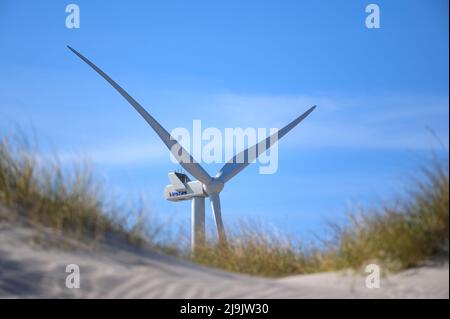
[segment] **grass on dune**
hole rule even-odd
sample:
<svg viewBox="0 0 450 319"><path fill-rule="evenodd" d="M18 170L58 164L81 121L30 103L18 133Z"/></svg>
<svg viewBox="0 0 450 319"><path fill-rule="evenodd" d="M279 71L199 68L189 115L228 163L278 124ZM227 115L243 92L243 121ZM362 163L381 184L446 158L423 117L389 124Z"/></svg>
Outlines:
<svg viewBox="0 0 450 319"><path fill-rule="evenodd" d="M402 200L381 209L363 209L349 215L349 222L344 225L332 224L327 226L332 239L324 240L316 244L298 242L269 230L249 224L241 224L234 233L230 233L228 245L209 242L196 250L195 254L190 254L188 242L181 244L157 238L161 225L149 223L145 207L138 214L114 201L107 203L104 189L93 177L89 169L83 166L64 171L59 161L42 158L35 147L31 147L23 138L19 140L5 137L0 144L0 206L8 207L9 215L0 217L11 221L18 218L23 219L34 225L43 225L64 236L92 242L101 241L110 234L137 245L145 244L168 253L189 259L198 263L230 271L270 277L274 277L350 268L358 269L370 262L375 262L392 271L413 267L434 256L448 252L449 230L449 188L448 161L444 165L433 165L423 170L424 177L414 183L414 187ZM130 221L129 215L141 216Z"/></svg>
<svg viewBox="0 0 450 319"><path fill-rule="evenodd" d="M194 261L207 265L232 271L265 276L282 276L352 268L360 269L369 263L376 263L391 272L416 266L427 259L444 254L448 255L449 227L449 183L448 168L436 165L423 170L425 179L416 182L413 190L402 200L394 205L380 209L362 209L357 213L349 214L349 221L346 225L332 224L327 225L331 240L321 240L316 244L303 244L248 224L241 227L231 235L227 246L214 243L200 247L193 257Z"/></svg>
<svg viewBox="0 0 450 319"><path fill-rule="evenodd" d="M448 252L449 230L449 183L448 168L437 165L428 168L423 168L424 181L416 181L412 191L400 202L390 207L386 207L380 210L363 210L357 214L350 216L351 223L345 227L334 226L336 238L335 242L331 243L331 248L323 254L325 268L335 268L358 267L370 260L381 263L391 270L398 270L415 266L428 258Z"/></svg>
<svg viewBox="0 0 450 319"><path fill-rule="evenodd" d="M3 138L0 143L0 205L8 208L7 213L1 215L0 219L24 221L33 226L43 225L68 238L82 240L89 243L96 243L110 235L122 238L133 244L139 244L146 241L148 227L144 218L135 218L134 222L130 223L129 218L131 214L127 208L117 203L108 203L101 184L95 180L92 173L87 166L81 165L65 171L56 157L45 158L40 155L35 146L31 146L20 134L13 137ZM142 216L146 212L141 212L138 216Z"/></svg>

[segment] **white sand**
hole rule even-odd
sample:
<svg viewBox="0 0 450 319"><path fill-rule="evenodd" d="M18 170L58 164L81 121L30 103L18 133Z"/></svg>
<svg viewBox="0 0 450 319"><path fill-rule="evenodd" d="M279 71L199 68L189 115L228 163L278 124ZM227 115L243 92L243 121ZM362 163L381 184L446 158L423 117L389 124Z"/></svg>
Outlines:
<svg viewBox="0 0 450 319"><path fill-rule="evenodd" d="M430 265L381 278L381 289L369 289L365 287L365 277L361 275L346 275L342 273L325 273L295 276L279 279L266 279L228 273L196 265L149 251L134 251L128 247L103 246L95 250L80 249L76 251L51 248L45 248L43 244L32 244L35 231L25 227L3 223L0 226L0 297L5 298L25 297L30 298L42 297L77 298L449 298L449 276L448 259L441 264ZM66 271L66 264L77 263L80 268L80 289L69 289L65 287Z"/></svg>

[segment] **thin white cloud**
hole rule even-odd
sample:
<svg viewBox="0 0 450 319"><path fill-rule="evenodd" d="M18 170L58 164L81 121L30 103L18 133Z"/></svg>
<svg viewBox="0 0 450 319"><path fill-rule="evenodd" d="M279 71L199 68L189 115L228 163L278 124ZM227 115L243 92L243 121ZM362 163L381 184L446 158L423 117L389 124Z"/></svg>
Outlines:
<svg viewBox="0 0 450 319"><path fill-rule="evenodd" d="M448 150L448 97L442 98L389 96L360 98L338 98L321 96L216 94L208 97L203 96L184 98L179 97L183 102L183 110L177 113L177 122L183 117L183 122L192 124L191 114L186 110L191 110L201 117L204 129L208 126L215 126L221 129L228 127L281 128L312 105L318 104L316 111L286 138L279 146L284 149L298 149L338 147L343 148L429 150L439 149L441 142ZM111 165L122 165L170 161L169 153L156 136L150 140L128 141L116 142L82 150L83 157L95 163ZM81 158L75 152L61 153L61 161L73 161ZM434 130L440 141L430 132L429 128ZM192 126L186 126L187 131L192 131Z"/></svg>
<svg viewBox="0 0 450 319"><path fill-rule="evenodd" d="M316 147L374 148L381 149L434 149L439 148L441 142L448 149L449 142L448 137L448 97L443 98L435 97L419 97L387 95L379 97L353 98L339 98L316 96L256 96L227 94L217 97L216 103L220 106L221 117L232 121L260 127L282 127L288 123L311 105L317 104L318 108L310 117L301 124L301 128L294 130L291 134L295 138L288 138L287 146ZM441 141L439 142L429 129L433 129Z"/></svg>

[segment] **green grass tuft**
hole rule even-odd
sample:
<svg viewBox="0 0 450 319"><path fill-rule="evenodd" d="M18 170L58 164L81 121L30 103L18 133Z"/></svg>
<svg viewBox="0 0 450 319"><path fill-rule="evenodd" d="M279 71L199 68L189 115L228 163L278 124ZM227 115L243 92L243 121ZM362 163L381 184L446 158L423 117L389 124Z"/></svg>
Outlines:
<svg viewBox="0 0 450 319"><path fill-rule="evenodd" d="M11 221L17 220L33 226L43 225L51 229L56 233L72 239L82 240L86 242L95 243L109 236L120 237L133 244L137 244L147 241L150 227L145 219L136 218L134 222L130 222L131 213L124 207L113 202L108 204L101 184L95 181L92 173L86 165L77 166L72 169L64 169L57 157L45 158L40 155L36 147L32 147L25 138L15 136L2 139L0 145L0 205L8 208L7 213L0 215L0 219Z"/></svg>

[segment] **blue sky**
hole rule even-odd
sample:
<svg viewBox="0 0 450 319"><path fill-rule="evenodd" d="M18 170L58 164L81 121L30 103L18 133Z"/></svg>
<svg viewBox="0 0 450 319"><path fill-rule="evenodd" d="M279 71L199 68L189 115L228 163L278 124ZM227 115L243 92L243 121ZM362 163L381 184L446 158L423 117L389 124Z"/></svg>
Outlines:
<svg viewBox="0 0 450 319"><path fill-rule="evenodd" d="M0 0L0 132L5 133L19 125L26 130L35 129L44 151L57 150L66 163L85 157L91 161L111 192L131 201L142 195L157 214L171 217L175 226L189 223L190 203L166 203L162 195L169 171L180 168L169 160L169 154L151 129L111 87L65 47L69 44L91 59L121 85L170 131L176 127L192 128L192 120L201 118L203 127L282 127L313 104L319 105L313 114L279 143L279 171L273 175L259 175L257 165L250 166L227 184L222 194L223 215L226 225L240 218L261 220L292 236L301 237L321 230L325 220L342 221L349 207L377 205L401 193L420 165L435 151L443 155L448 152L449 115L448 100L448 1L377 1L381 12L381 29L365 28L365 7L370 1L94 1L72 1L80 6L81 29L65 28L65 6L72 2L56 1L16 1ZM205 168L214 175L222 165L214 164ZM445 148L430 134L430 128L438 135ZM212 225L209 210L207 224Z"/></svg>

